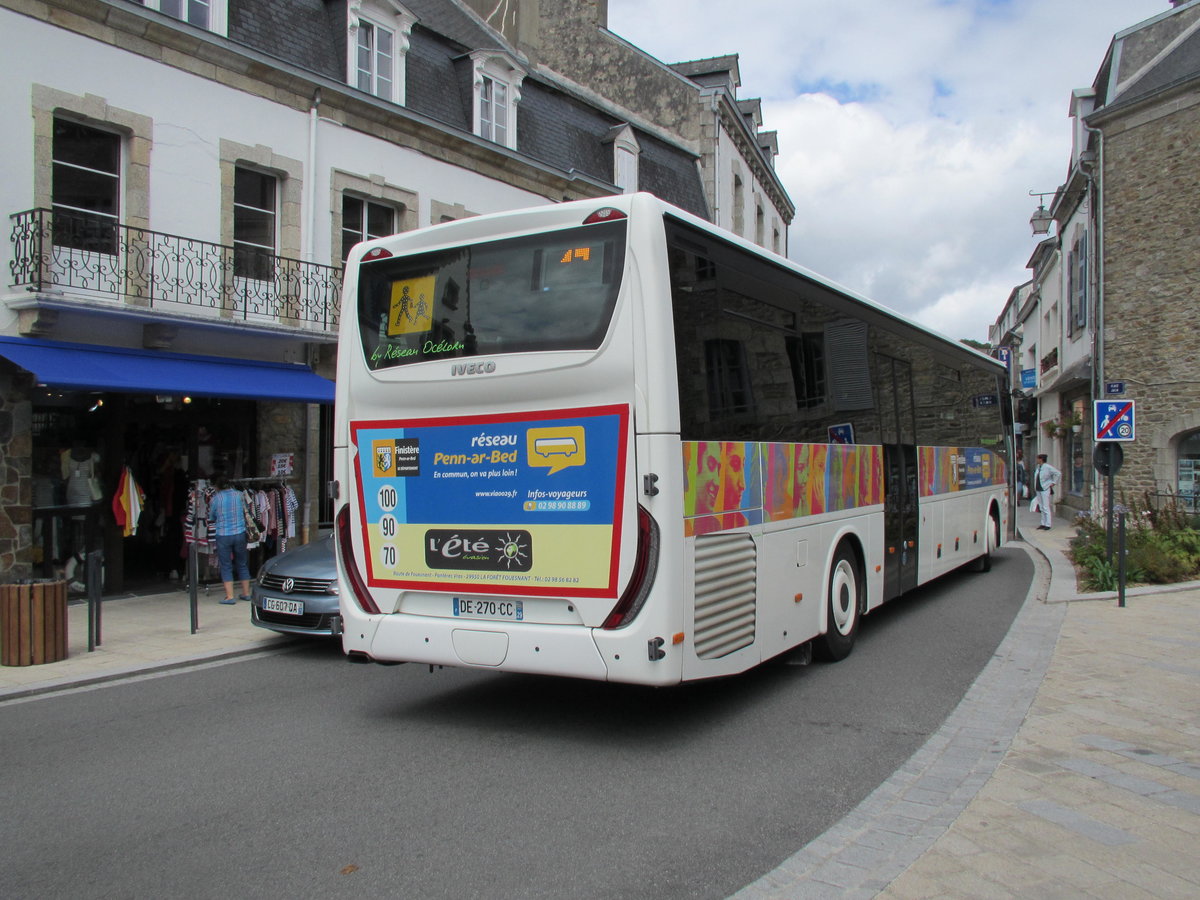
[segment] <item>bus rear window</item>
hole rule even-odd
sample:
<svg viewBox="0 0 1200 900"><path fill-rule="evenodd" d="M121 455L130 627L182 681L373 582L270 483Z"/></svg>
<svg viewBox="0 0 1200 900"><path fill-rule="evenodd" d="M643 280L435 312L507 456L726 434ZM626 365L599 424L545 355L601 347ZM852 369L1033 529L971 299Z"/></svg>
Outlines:
<svg viewBox="0 0 1200 900"><path fill-rule="evenodd" d="M360 270L358 313L362 347L369 367L376 370L437 359L525 352L596 349L602 342L614 308L624 262L626 222L618 221L523 237L475 244L443 251L364 263Z"/></svg>

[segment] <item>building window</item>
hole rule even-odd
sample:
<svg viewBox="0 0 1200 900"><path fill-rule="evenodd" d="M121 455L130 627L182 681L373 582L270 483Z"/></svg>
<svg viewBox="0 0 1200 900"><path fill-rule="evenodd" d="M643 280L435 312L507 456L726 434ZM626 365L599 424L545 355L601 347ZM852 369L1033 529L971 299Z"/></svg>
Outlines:
<svg viewBox="0 0 1200 900"><path fill-rule="evenodd" d="M799 336L786 338L786 345L795 391L797 408L812 408L824 402L826 395L826 373L824 337L823 333L807 333Z"/></svg>
<svg viewBox="0 0 1200 900"><path fill-rule="evenodd" d="M276 177L239 167L235 171L233 218L234 274L239 277L257 280L271 280L276 252L278 187Z"/></svg>
<svg viewBox="0 0 1200 900"><path fill-rule="evenodd" d="M749 370L744 347L741 341L730 339L710 339L705 341L705 354L710 414L713 418L733 414L753 412L754 406Z"/></svg>
<svg viewBox="0 0 1200 900"><path fill-rule="evenodd" d="M389 206L345 194L342 201L342 262L346 260L352 247L359 242L386 236L396 233L396 211Z"/></svg>
<svg viewBox="0 0 1200 900"><path fill-rule="evenodd" d="M1073 245L1068 258L1069 304L1070 312L1069 333L1073 335L1087 326L1088 287L1087 231L1082 231Z"/></svg>
<svg viewBox="0 0 1200 900"><path fill-rule="evenodd" d="M633 152L623 147L617 147L615 161L615 182L624 194L636 193L638 189L638 158Z"/></svg>
<svg viewBox="0 0 1200 900"><path fill-rule="evenodd" d="M633 129L626 124L613 127L603 142L613 144L613 182L625 195L639 191L639 160L641 148Z"/></svg>
<svg viewBox="0 0 1200 900"><path fill-rule="evenodd" d="M474 89L474 133L484 139L512 149L517 147L516 122L516 107L520 100L520 85L524 74L506 54L499 54L494 51L478 51L471 55L475 66Z"/></svg>
<svg viewBox="0 0 1200 900"><path fill-rule="evenodd" d="M480 137L506 146L508 115L508 86L504 83L483 75L481 88L479 113L480 121Z"/></svg>
<svg viewBox="0 0 1200 900"><path fill-rule="evenodd" d="M394 51L394 33L388 29L365 21L360 23L356 59L358 88L381 98L389 100L393 99L394 72L395 68Z"/></svg>
<svg viewBox="0 0 1200 900"><path fill-rule="evenodd" d="M227 0L140 0L146 7L160 11L164 14L201 28L221 34L225 34L227 17Z"/></svg>
<svg viewBox="0 0 1200 900"><path fill-rule="evenodd" d="M360 3L350 3L348 9L347 80L351 85L380 98L400 104L405 103L405 57L409 47L409 36L416 17L392 0L364 0Z"/></svg>
<svg viewBox="0 0 1200 900"><path fill-rule="evenodd" d="M731 230L736 234L743 237L744 225L744 184L740 174L734 174L732 192L732 221Z"/></svg>
<svg viewBox="0 0 1200 900"><path fill-rule="evenodd" d="M54 214L54 244L79 250L112 254L116 252L120 202L121 139L118 135L60 118L54 118L52 149L52 203Z"/></svg>

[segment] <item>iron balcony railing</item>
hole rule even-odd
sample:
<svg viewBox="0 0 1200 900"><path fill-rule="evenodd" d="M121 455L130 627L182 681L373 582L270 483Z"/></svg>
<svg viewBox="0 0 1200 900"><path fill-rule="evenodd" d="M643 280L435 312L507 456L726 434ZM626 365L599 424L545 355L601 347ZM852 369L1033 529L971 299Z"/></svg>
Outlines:
<svg viewBox="0 0 1200 900"><path fill-rule="evenodd" d="M269 324L289 325L303 329L334 331L338 325L342 272L341 268L264 253L256 249L221 245L191 238L122 225L108 217L41 208L11 215L13 255L10 265L13 287L40 291L55 289L97 300L120 300L129 305Z"/></svg>

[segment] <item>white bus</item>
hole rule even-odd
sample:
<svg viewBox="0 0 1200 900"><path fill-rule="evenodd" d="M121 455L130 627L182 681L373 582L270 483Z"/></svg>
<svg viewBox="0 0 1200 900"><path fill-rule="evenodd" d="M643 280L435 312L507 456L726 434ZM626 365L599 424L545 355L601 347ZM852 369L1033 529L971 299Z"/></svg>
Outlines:
<svg viewBox="0 0 1200 900"><path fill-rule="evenodd" d="M658 685L733 674L806 644L828 659L851 652L861 616L917 585L969 563L982 570L1009 532L1010 409L1000 364L649 195L637 194L472 218L360 244L347 262L336 388L335 491L344 651L359 661L423 663Z"/></svg>

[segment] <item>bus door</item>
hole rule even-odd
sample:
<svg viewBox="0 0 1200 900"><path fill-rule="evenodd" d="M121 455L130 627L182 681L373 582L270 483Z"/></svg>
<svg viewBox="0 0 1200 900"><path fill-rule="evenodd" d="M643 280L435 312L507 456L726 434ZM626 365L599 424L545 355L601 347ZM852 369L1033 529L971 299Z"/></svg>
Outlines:
<svg viewBox="0 0 1200 900"><path fill-rule="evenodd" d="M911 364L905 360L877 353L876 364L881 432L884 447L885 501L885 537L884 598L889 599L917 586L918 569L919 497L913 389Z"/></svg>
<svg viewBox="0 0 1200 900"><path fill-rule="evenodd" d="M884 446L885 496L885 544L884 597L889 599L917 586L918 514L918 486L916 448L912 445L889 444Z"/></svg>

